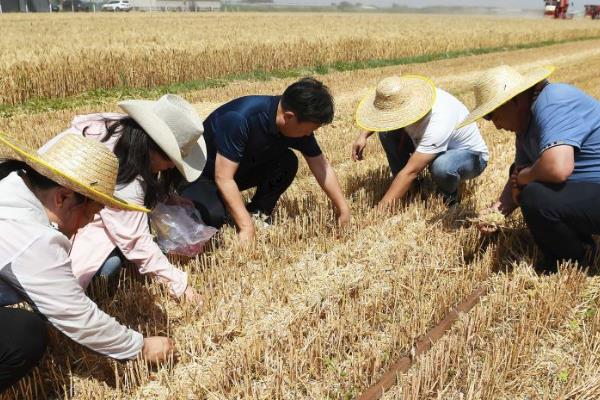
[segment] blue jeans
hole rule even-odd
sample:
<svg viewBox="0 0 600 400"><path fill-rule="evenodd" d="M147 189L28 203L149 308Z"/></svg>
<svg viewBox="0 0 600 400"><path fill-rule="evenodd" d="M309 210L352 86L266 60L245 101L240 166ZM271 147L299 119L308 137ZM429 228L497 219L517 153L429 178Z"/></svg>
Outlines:
<svg viewBox="0 0 600 400"><path fill-rule="evenodd" d="M471 179L480 175L485 169L487 165L487 161L481 153L468 150L449 150L438 155L429 167L432 179L441 192L447 196L455 196L461 180ZM379 137L387 157L391 171L394 176L406 165L412 153L414 153L415 149L411 139L403 130L398 130L387 132L380 132Z"/></svg>
<svg viewBox="0 0 600 400"><path fill-rule="evenodd" d="M487 166L487 162L481 153L468 150L449 150L438 155L434 161L430 164L429 169L433 180L440 190L446 195L452 195L456 193L461 180L473 179L481 174Z"/></svg>
<svg viewBox="0 0 600 400"><path fill-rule="evenodd" d="M108 282L116 282L119 276L120 270L122 266L124 261L124 257L119 249L115 248L108 256L107 258L95 275L93 279L97 279L98 277L102 277L108 280Z"/></svg>

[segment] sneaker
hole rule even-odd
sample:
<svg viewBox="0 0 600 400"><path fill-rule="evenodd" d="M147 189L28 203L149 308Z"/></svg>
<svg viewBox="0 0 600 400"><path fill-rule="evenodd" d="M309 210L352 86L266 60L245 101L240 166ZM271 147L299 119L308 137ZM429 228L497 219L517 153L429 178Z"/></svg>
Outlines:
<svg viewBox="0 0 600 400"><path fill-rule="evenodd" d="M272 225L272 217L259 211L257 211L250 214L254 222L256 228L263 229L267 229L271 227Z"/></svg>

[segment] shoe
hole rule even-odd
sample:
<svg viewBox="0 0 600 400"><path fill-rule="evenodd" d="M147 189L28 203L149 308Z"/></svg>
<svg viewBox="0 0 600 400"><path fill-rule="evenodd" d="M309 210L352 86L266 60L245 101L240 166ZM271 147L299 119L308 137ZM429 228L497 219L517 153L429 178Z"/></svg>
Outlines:
<svg viewBox="0 0 600 400"><path fill-rule="evenodd" d="M446 207L449 208L460 203L459 197L458 195L458 191L453 192L455 193L449 194L442 193L443 198L443 202Z"/></svg>
<svg viewBox="0 0 600 400"><path fill-rule="evenodd" d="M255 226L256 227L260 229L267 229L271 227L272 225L272 217L259 211L256 211L250 214L254 222Z"/></svg>

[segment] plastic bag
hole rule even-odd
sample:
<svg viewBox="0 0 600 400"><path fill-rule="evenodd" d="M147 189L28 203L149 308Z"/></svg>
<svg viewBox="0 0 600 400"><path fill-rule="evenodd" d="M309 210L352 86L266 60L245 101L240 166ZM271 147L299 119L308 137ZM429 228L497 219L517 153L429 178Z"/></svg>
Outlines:
<svg viewBox="0 0 600 400"><path fill-rule="evenodd" d="M150 222L157 239L158 245L164 252L192 257L198 255L203 251L204 245L217 231L216 228L205 225L202 220L200 214L193 205L183 204L171 205L163 203L158 203L150 214Z"/></svg>

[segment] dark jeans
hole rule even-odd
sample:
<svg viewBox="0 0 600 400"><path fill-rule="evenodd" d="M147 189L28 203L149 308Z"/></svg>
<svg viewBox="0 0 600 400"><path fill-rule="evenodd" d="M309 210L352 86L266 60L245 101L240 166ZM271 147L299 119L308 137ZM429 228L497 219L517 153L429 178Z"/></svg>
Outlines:
<svg viewBox="0 0 600 400"><path fill-rule="evenodd" d="M386 155L391 172L394 177L398 174L401 169L406 165L410 157L415 150L413 143L409 136L405 132L405 131L401 129L387 132L379 132L378 135L383 148Z"/></svg>
<svg viewBox="0 0 600 400"><path fill-rule="evenodd" d="M26 310L0 307L0 320L2 323L2 329L0 329L0 394L13 384L23 377L32 369L36 366L46 350L48 340L47 329L44 321L37 315Z"/></svg>
<svg viewBox="0 0 600 400"><path fill-rule="evenodd" d="M234 178L236 183L241 191L256 187L256 192L251 201L247 206L249 213L260 212L266 215L271 215L280 197L291 184L298 170L298 159L292 150L287 149L276 157L263 163L257 164L241 162ZM202 177L186 187L181 191L181 195L192 200L201 214L203 221L208 225L219 228L223 225L227 216L227 210L213 179L208 177Z"/></svg>
<svg viewBox="0 0 600 400"><path fill-rule="evenodd" d="M544 267L550 271L555 271L557 267L557 262L565 260L577 261L580 266L588 266L586 259L586 245L594 247L591 235L600 233L600 184L585 182L568 182L560 184L553 184L534 182L525 186L520 195L521 209L526 223L532 234L536 243L544 253Z"/></svg>

